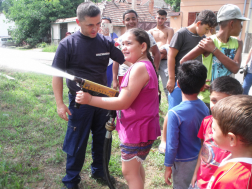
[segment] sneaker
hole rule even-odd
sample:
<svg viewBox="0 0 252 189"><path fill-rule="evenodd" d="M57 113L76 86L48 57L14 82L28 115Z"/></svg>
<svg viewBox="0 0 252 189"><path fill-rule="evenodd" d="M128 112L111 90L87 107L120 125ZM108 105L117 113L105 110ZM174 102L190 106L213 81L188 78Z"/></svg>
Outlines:
<svg viewBox="0 0 252 189"><path fill-rule="evenodd" d="M105 176L99 177L101 176L97 176L93 174L91 174L91 178L93 178L97 180L100 180L104 182L107 182L107 180ZM111 175L110 174L110 179L113 184L115 184L115 178Z"/></svg>

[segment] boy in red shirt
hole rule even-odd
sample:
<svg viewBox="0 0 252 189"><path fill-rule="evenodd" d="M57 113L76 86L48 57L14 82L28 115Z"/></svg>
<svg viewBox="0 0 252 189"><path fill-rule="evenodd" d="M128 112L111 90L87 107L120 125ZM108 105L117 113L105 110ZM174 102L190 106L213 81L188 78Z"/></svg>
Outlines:
<svg viewBox="0 0 252 189"><path fill-rule="evenodd" d="M251 125L252 121L252 96L244 95L236 95L227 97L219 101L212 110L213 120L212 131L213 129L213 138L216 143L221 149L229 151L231 153L228 157L223 160L216 171L211 178L208 184L207 189L248 189L252 188L252 180L251 176L252 170L252 129Z"/></svg>
<svg viewBox="0 0 252 189"><path fill-rule="evenodd" d="M210 114L210 116L205 117L201 124L198 134L198 136L201 140L202 144L201 150L200 150L197 163L191 183L191 188L198 188L205 189L211 177L217 169L223 159L228 156L230 152L220 149L213 140L213 136L212 127L213 118ZM227 76L223 76L218 78L214 80L210 86L210 106L211 110L218 101L228 96L242 94L243 90L241 84L235 79L231 77Z"/></svg>

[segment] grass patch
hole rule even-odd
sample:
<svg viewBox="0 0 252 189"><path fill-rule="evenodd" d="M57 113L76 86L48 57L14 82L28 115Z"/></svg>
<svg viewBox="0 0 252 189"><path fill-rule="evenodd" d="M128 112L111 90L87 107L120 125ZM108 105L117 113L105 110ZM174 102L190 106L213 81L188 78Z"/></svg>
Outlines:
<svg viewBox="0 0 252 189"><path fill-rule="evenodd" d="M58 45L52 44L48 45L45 45L42 50L42 52L56 52Z"/></svg>
<svg viewBox="0 0 252 189"><path fill-rule="evenodd" d="M59 118L57 112L51 82L53 77L38 74L10 72L2 70L0 72L15 78L15 80L10 80L0 75L0 130L0 188L10 189L53 188L62 188L61 180L65 174L66 154L62 151L62 147L67 126L67 122ZM154 144L144 166L146 171L146 181L145 188L168 188L164 181L164 168L163 164L164 160L164 156L159 154L157 150L160 140L158 139ZM109 171L116 179L116 188L124 189L128 188L126 182L123 178L121 170L120 150L119 147L120 142L116 130L113 134L112 153L109 165ZM106 185L97 182L90 177L90 166L92 162L91 149L91 137L89 137L85 162L81 172L82 182L81 181L82 188L93 188L108 189ZM160 108L160 119L167 113L167 102L164 93L162 93L162 102ZM67 89L64 82L64 94L63 98L65 103L68 104ZM162 118L159 123L162 125Z"/></svg>

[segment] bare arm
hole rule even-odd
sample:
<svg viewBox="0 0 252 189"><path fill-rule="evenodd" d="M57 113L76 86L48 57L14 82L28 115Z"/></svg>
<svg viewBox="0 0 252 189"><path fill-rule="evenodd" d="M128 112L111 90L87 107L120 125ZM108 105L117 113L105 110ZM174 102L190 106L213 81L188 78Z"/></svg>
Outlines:
<svg viewBox="0 0 252 189"><path fill-rule="evenodd" d="M156 68L156 71L158 71L160 62L160 53L158 48L157 45L155 45L151 47L150 50L151 51L154 58L154 64Z"/></svg>
<svg viewBox="0 0 252 189"><path fill-rule="evenodd" d="M167 44L170 44L170 42L174 34L174 30L172 28L168 28L168 33Z"/></svg>
<svg viewBox="0 0 252 189"><path fill-rule="evenodd" d="M180 64L181 64L186 61L195 59L196 58L200 55L205 53L205 50L201 48L198 46L195 47L189 52L180 60Z"/></svg>
<svg viewBox="0 0 252 189"><path fill-rule="evenodd" d="M128 86L123 88L122 89L118 97L100 97L92 96L88 93L85 93L81 91L78 92L76 98L76 102L80 103L81 104L89 104L89 105L105 109L112 110L118 110L127 109L131 105L138 95L143 87L144 87L149 80L149 76L145 66L144 63L140 63L136 65L131 69L131 70L129 78Z"/></svg>
<svg viewBox="0 0 252 189"><path fill-rule="evenodd" d="M119 86L117 85L119 85L117 77L118 76L119 64L118 62L114 61L113 64L112 68L113 76L113 87L116 91L117 90Z"/></svg>
<svg viewBox="0 0 252 189"><path fill-rule="evenodd" d="M236 53L234 58L233 60L228 57L219 50L217 48L214 52L215 46L211 38L206 38L202 40L201 40L198 46L204 49L209 52L213 52L213 55L230 71L235 74L239 71L241 62L241 56L243 43L242 41L238 41L239 46Z"/></svg>
<svg viewBox="0 0 252 189"><path fill-rule="evenodd" d="M66 107L66 106L63 101L63 79L62 77L58 77L54 76L52 81L52 85L56 102L57 108L57 112L60 117L65 120L68 121L68 118L66 114L67 112L70 116L71 114L70 110Z"/></svg>
<svg viewBox="0 0 252 189"><path fill-rule="evenodd" d="M170 47L169 50L167 60L168 60L167 63L169 79L167 83L167 89L170 93L174 90L175 84L175 58L177 55L179 51L175 48Z"/></svg>

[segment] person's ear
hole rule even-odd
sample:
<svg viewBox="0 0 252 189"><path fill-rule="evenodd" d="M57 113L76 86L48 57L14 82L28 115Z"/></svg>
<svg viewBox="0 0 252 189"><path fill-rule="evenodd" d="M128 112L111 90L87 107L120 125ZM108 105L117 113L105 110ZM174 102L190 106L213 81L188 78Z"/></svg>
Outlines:
<svg viewBox="0 0 252 189"><path fill-rule="evenodd" d="M201 24L201 21L199 21L196 23L196 24L198 28Z"/></svg>
<svg viewBox="0 0 252 189"><path fill-rule="evenodd" d="M81 26L80 25L80 22L77 18L76 21L77 25Z"/></svg>
<svg viewBox="0 0 252 189"><path fill-rule="evenodd" d="M229 23L229 24L231 27L232 29L233 27L234 21L232 19Z"/></svg>
<svg viewBox="0 0 252 189"><path fill-rule="evenodd" d="M201 87L200 91L204 91L205 84Z"/></svg>
<svg viewBox="0 0 252 189"><path fill-rule="evenodd" d="M125 25L125 21L123 19L122 23Z"/></svg>
<svg viewBox="0 0 252 189"><path fill-rule="evenodd" d="M178 80L177 81L177 85L180 89L180 86Z"/></svg>
<svg viewBox="0 0 252 189"><path fill-rule="evenodd" d="M147 49L147 44L145 42L141 44L141 48L142 52L145 52Z"/></svg>
<svg viewBox="0 0 252 189"><path fill-rule="evenodd" d="M229 143L230 147L232 147L237 146L238 138L236 135L231 132L227 132L229 133L227 135L229 139Z"/></svg>

